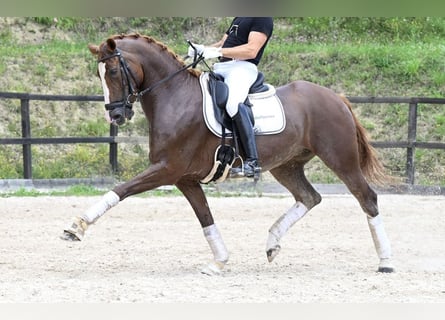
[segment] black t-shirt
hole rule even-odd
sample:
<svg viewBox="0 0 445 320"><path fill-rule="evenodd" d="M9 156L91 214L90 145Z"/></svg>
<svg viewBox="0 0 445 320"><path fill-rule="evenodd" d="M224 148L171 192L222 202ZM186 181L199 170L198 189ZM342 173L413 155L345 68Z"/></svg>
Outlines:
<svg viewBox="0 0 445 320"><path fill-rule="evenodd" d="M242 45L248 43L248 38L251 31L261 32L267 35L267 40L254 59L246 60L258 65L263 54L265 48L272 34L273 30L273 19L270 17L235 17L226 32L227 36L228 36L223 45L223 48L227 48Z"/></svg>

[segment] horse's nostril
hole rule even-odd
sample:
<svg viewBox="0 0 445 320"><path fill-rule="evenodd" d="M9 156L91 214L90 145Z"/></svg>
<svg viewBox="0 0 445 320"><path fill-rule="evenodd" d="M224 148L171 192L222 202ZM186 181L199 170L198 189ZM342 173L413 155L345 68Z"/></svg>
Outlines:
<svg viewBox="0 0 445 320"><path fill-rule="evenodd" d="M121 125L125 123L125 118L122 116L120 115L116 115L118 116L113 117L113 121L118 125Z"/></svg>
<svg viewBox="0 0 445 320"><path fill-rule="evenodd" d="M112 122L118 125L121 125L125 123L125 118L124 111L119 109L115 109L110 112L110 115Z"/></svg>

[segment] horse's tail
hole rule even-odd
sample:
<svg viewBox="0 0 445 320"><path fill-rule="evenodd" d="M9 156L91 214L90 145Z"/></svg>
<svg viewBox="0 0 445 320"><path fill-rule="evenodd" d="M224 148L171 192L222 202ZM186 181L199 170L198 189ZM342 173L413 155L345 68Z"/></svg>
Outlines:
<svg viewBox="0 0 445 320"><path fill-rule="evenodd" d="M367 131L361 124L360 122L353 112L351 104L345 96L341 95L340 96L343 101L348 107L355 123L356 129L357 138L359 155L360 161L360 166L365 177L371 182L382 185L392 179L388 176L385 172L383 164L380 161L377 156L376 150L372 146L370 143Z"/></svg>

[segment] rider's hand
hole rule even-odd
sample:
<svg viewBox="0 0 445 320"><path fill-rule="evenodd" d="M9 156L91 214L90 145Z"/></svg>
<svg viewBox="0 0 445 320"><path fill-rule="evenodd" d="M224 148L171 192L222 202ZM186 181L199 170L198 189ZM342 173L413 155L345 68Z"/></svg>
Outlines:
<svg viewBox="0 0 445 320"><path fill-rule="evenodd" d="M222 56L221 49L222 48L210 47L205 47L202 53L204 58L206 59L217 58Z"/></svg>
<svg viewBox="0 0 445 320"><path fill-rule="evenodd" d="M193 43L194 48L191 46L189 46L188 51L188 56L190 57L194 57L195 55L195 50L196 48L196 53L197 55L201 55L203 53L204 49L204 45L194 44Z"/></svg>

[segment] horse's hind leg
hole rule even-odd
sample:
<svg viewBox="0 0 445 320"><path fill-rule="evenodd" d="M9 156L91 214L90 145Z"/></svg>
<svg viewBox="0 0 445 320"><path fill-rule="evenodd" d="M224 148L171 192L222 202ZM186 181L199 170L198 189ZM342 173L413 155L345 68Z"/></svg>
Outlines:
<svg viewBox="0 0 445 320"><path fill-rule="evenodd" d="M378 208L377 195L365 179L359 166L358 157L351 149L349 153L345 150L337 150L337 153L333 153L328 157L323 157L323 155L319 155L328 167L332 169L345 184L358 201L362 209L367 215L367 221L380 262L378 269L379 272L393 272L394 270L391 261L391 247ZM332 155L337 154L337 157Z"/></svg>
<svg viewBox="0 0 445 320"><path fill-rule="evenodd" d="M269 230L268 239L266 245L266 254L269 262L273 261L279 252L281 248L279 243L281 239L294 224L299 220L311 209L321 201L321 196L312 186L305 177L303 169L305 162L294 162L285 164L270 171L275 178L280 183L290 191L296 201L296 203L273 224Z"/></svg>
<svg viewBox="0 0 445 320"><path fill-rule="evenodd" d="M349 169L347 175L342 172L336 174L343 180L350 191L356 197L365 213L367 214L367 220L377 254L380 260L378 272L384 272L389 273L394 271L394 268L391 262L391 249L390 242L387 236L381 216L379 213L377 198L377 194L372 189L364 178L359 168L353 170Z"/></svg>

